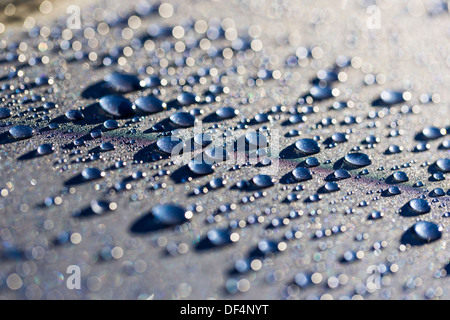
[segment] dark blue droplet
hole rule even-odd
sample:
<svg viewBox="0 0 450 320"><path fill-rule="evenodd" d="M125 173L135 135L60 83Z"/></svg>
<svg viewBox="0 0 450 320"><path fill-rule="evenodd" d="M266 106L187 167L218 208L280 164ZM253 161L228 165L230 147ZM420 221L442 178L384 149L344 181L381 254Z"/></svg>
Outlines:
<svg viewBox="0 0 450 320"><path fill-rule="evenodd" d="M205 147L212 143L212 136L206 133L202 133L200 134L196 134L194 137L194 142L198 145L204 147Z"/></svg>
<svg viewBox="0 0 450 320"><path fill-rule="evenodd" d="M253 131L249 131L245 136L245 141L250 145L260 148L264 148L268 146L268 140L266 136L265 135L258 132Z"/></svg>
<svg viewBox="0 0 450 320"><path fill-rule="evenodd" d="M18 125L9 129L9 133L16 139L25 139L29 138L33 136L33 130L31 127L22 125Z"/></svg>
<svg viewBox="0 0 450 320"><path fill-rule="evenodd" d="M407 174L405 172L401 171L397 171L392 174L392 181L395 183L401 183L405 182L409 180Z"/></svg>
<svg viewBox="0 0 450 320"><path fill-rule="evenodd" d="M156 97L149 95L151 96L147 96L139 97L139 98L135 100L135 105L141 110L148 113L155 113L160 112L166 109L166 104Z"/></svg>
<svg viewBox="0 0 450 320"><path fill-rule="evenodd" d="M369 215L369 219L372 220L377 220L383 218L384 214L380 211L378 211L375 210Z"/></svg>
<svg viewBox="0 0 450 320"><path fill-rule="evenodd" d="M210 174L214 171L212 165L206 162L202 159L192 159L188 164L189 169L194 173L200 175L206 175Z"/></svg>
<svg viewBox="0 0 450 320"><path fill-rule="evenodd" d="M225 149L221 147L213 147L205 150L205 155L212 160L217 161L222 161L227 160L231 157L230 156L229 152Z"/></svg>
<svg viewBox="0 0 450 320"><path fill-rule="evenodd" d="M185 147L185 145L184 141L179 138L170 136L172 137L163 137L158 140L157 139L156 145L159 150L167 154L172 154L172 152L176 151L176 154L180 154Z"/></svg>
<svg viewBox="0 0 450 320"><path fill-rule="evenodd" d="M105 173L100 170L96 168L87 168L83 170L81 174L84 179L88 181L93 180L99 179L103 177L104 177Z"/></svg>
<svg viewBox="0 0 450 320"><path fill-rule="evenodd" d="M369 156L363 153L348 153L344 158L345 162L346 162L352 166L359 167L367 166L371 164L371 160L370 160Z"/></svg>
<svg viewBox="0 0 450 320"><path fill-rule="evenodd" d="M336 143L342 143L347 141L348 139L348 135L344 133L334 133L331 137L332 141Z"/></svg>
<svg viewBox="0 0 450 320"><path fill-rule="evenodd" d="M320 165L320 163L318 159L314 157L309 157L305 160L305 164L309 167L315 167Z"/></svg>
<svg viewBox="0 0 450 320"><path fill-rule="evenodd" d="M165 204L156 206L152 210L152 214L156 221L161 224L170 226L173 225L178 225L188 221L186 215L186 211L182 208L178 206L169 204Z"/></svg>
<svg viewBox="0 0 450 320"><path fill-rule="evenodd" d="M423 135L426 139L431 140L437 139L441 137L446 133L445 130L446 129L441 129L433 126L429 126L429 127L424 128L422 132Z"/></svg>
<svg viewBox="0 0 450 320"><path fill-rule="evenodd" d="M133 91L137 90L141 88L139 79L133 75L124 74L118 73L114 73L107 75L104 79L109 86L113 89L118 92L124 93Z"/></svg>
<svg viewBox="0 0 450 320"><path fill-rule="evenodd" d="M11 117L11 113L10 109L6 108L0 108L0 119L3 119Z"/></svg>
<svg viewBox="0 0 450 320"><path fill-rule="evenodd" d="M181 92L177 97L177 102L183 106L187 106L193 104L197 102L197 98L193 93L185 92Z"/></svg>
<svg viewBox="0 0 450 320"><path fill-rule="evenodd" d="M435 224L431 222L425 221L418 221L413 227L414 235L421 240L428 243L437 240L441 238L442 234L442 232L438 225Z"/></svg>
<svg viewBox="0 0 450 320"><path fill-rule="evenodd" d="M424 214L430 212L431 210L430 204L425 199L415 198L417 199L413 199L408 202L409 207L416 213L420 214Z"/></svg>
<svg viewBox="0 0 450 320"><path fill-rule="evenodd" d="M304 181L312 179L312 176L310 171L309 170L309 169L302 167L297 167L292 171L292 175L299 181Z"/></svg>
<svg viewBox="0 0 450 320"><path fill-rule="evenodd" d="M324 186L325 191L328 192L335 192L339 190L340 189L337 183L335 182L327 182Z"/></svg>
<svg viewBox="0 0 450 320"><path fill-rule="evenodd" d="M343 169L339 169L334 171L333 176L335 179L340 180L347 179L351 177L350 173L347 170Z"/></svg>
<svg viewBox="0 0 450 320"><path fill-rule="evenodd" d="M404 102L405 101L403 97L403 92L390 90L384 90L380 95L380 100L381 100L383 104L388 105L388 106Z"/></svg>
<svg viewBox="0 0 450 320"><path fill-rule="evenodd" d="M119 123L116 120L112 119L108 119L110 120L106 120L103 124L104 128L108 130L113 130L118 128L119 127Z"/></svg>
<svg viewBox="0 0 450 320"><path fill-rule="evenodd" d="M296 149L300 151L301 153L306 154L315 154L320 152L320 148L318 144L315 140L311 139L304 138L297 141L295 144Z"/></svg>
<svg viewBox="0 0 450 320"><path fill-rule="evenodd" d="M127 99L123 97L115 95L108 95L103 97L98 101L102 109L111 115L118 117L123 117L132 115L134 112L134 107L132 103Z"/></svg>
<svg viewBox="0 0 450 320"><path fill-rule="evenodd" d="M318 101L328 99L333 97L332 88L328 87L329 86L322 87L318 85L314 85L310 90L310 94L313 98L313 99Z"/></svg>
<svg viewBox="0 0 450 320"><path fill-rule="evenodd" d="M206 237L212 245L217 246L222 246L231 243L230 235L230 231L226 229L213 229L208 231Z"/></svg>
<svg viewBox="0 0 450 320"><path fill-rule="evenodd" d="M267 175L257 175L253 177L252 181L255 186L259 188L265 188L273 186L273 181L271 177Z"/></svg>
<svg viewBox="0 0 450 320"><path fill-rule="evenodd" d="M400 189L396 186L392 186L387 189L387 194L390 196L398 195L402 193L401 192Z"/></svg>
<svg viewBox="0 0 450 320"><path fill-rule="evenodd" d="M40 155L47 155L52 153L53 151L54 150L52 145L50 144L41 144L37 149L37 153Z"/></svg>
<svg viewBox="0 0 450 320"><path fill-rule="evenodd" d="M216 111L216 115L217 115L219 119L230 119L234 117L239 114L238 110L235 109L231 107L221 107Z"/></svg>
<svg viewBox="0 0 450 320"><path fill-rule="evenodd" d="M195 125L196 120L194 116L187 112L179 112L172 114L170 117L170 121L174 124L180 127L191 127Z"/></svg>
<svg viewBox="0 0 450 320"><path fill-rule="evenodd" d="M450 172L450 159L446 158L441 158L436 161L436 165L439 170L445 173L446 173Z"/></svg>
<svg viewBox="0 0 450 320"><path fill-rule="evenodd" d="M78 121L83 119L84 117L84 115L78 110L70 110L66 112L65 115L68 120L74 121Z"/></svg>
<svg viewBox="0 0 450 320"><path fill-rule="evenodd" d="M110 151L115 149L114 145L112 143L108 142L105 142L100 145L100 149L103 151Z"/></svg>

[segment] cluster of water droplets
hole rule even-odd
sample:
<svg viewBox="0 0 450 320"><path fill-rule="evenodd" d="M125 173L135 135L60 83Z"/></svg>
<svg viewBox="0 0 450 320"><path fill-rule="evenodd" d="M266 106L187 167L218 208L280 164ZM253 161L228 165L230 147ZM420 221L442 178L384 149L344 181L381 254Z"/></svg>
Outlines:
<svg viewBox="0 0 450 320"><path fill-rule="evenodd" d="M232 19L204 21L187 20L178 25L150 22L152 17L169 13L156 6L138 6L128 15L113 14L106 22L97 23L99 50L76 49L79 43L89 40L96 28L90 27L70 35L59 23L45 38L60 56L60 67L33 79L34 69L50 69L40 55L20 64L16 54L19 43L10 42L1 57L11 68L1 79L1 147L19 145L28 152L6 156L35 165L46 162L64 182L59 195L49 194L42 200L44 209L59 205L66 194L74 194L89 187L95 199L86 204L71 200L72 218L80 220L88 216L123 215L130 225L120 225L131 237L157 235L157 242L170 255L214 253L218 249L232 256L224 287L229 294L248 291L257 272L265 272L268 284L284 282L283 297L295 296L300 291L325 283L328 290L343 287L361 296L374 290L368 285L349 283L351 275L345 271L331 275L317 267L327 257L343 267L365 259L376 260L388 244L384 239L368 244L371 226L388 219L407 225L403 233L396 230L397 243L389 245L396 253L441 240L444 229L434 212L448 218L448 183L445 179L450 169L448 127L425 126L403 141L403 123L439 106L404 89L380 89L372 101L362 100L355 94L349 95L342 89L349 73L358 78L358 59L339 55L329 67L313 55L314 47L297 47L293 56L281 57L278 65L272 64L251 30L239 30ZM282 252L290 253L301 270L290 278L269 267ZM308 89L293 93L295 81L289 78L296 68L315 74L308 82ZM354 216L363 217L366 232L356 234L341 251L334 248L334 239L359 230ZM399 266L393 253L379 267L380 276L397 274ZM58 233L52 242L56 245L77 241L71 228ZM84 68L89 77L81 77L81 85L71 80L70 65ZM190 242L165 241L168 229L176 240L181 233L197 232ZM104 261L119 256L117 246L110 250L105 245L98 254ZM152 204L137 213L127 203L140 201ZM299 254L304 246L318 247L311 259ZM279 88L288 87L295 100L281 98ZM28 36L42 35L43 26L29 29ZM271 148L274 136L282 149L276 154ZM188 154L188 163L178 163L175 156ZM413 171L426 168L427 175L419 179ZM390 123L384 129L378 120L388 116ZM121 34L115 46L102 46ZM71 89L80 91L75 100L69 95ZM198 122L202 122L202 133L194 132ZM383 151L378 145L383 143L389 147ZM67 98L56 95L61 89ZM242 150L236 147L241 142L246 147ZM404 141L414 141L414 145L405 145ZM254 152L257 161L249 161ZM426 160L420 164L415 157Z"/></svg>

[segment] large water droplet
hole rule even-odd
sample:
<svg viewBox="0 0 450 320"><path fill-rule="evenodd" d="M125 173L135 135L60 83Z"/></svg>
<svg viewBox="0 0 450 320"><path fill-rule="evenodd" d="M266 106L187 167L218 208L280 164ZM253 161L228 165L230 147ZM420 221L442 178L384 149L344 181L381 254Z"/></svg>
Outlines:
<svg viewBox="0 0 450 320"><path fill-rule="evenodd" d="M106 174L102 171L96 168L87 168L83 170L81 174L84 179L88 181L93 180L99 179L104 177L105 175Z"/></svg>
<svg viewBox="0 0 450 320"><path fill-rule="evenodd" d="M11 117L11 113L10 109L6 108L0 108L0 119L3 119Z"/></svg>
<svg viewBox="0 0 450 320"><path fill-rule="evenodd" d="M315 154L320 152L320 148L318 144L315 140L311 139L304 138L299 140L295 143L295 146L301 153L306 154Z"/></svg>
<svg viewBox="0 0 450 320"><path fill-rule="evenodd" d="M177 151L177 154L180 154L185 147L185 145L184 141L179 138L171 136L172 137L163 137L157 140L156 145L159 150L167 154L172 154L172 152Z"/></svg>
<svg viewBox="0 0 450 320"><path fill-rule="evenodd" d="M309 169L302 167L297 167L292 171L292 175L299 181L304 181L312 179L312 176L310 171L309 170Z"/></svg>
<svg viewBox="0 0 450 320"><path fill-rule="evenodd" d="M436 161L436 165L438 169L445 173L446 173L450 172L450 159L446 158L441 158Z"/></svg>
<svg viewBox="0 0 450 320"><path fill-rule="evenodd" d="M170 226L173 225L178 225L183 223L187 221L186 212L184 209L178 206L169 204L165 204L156 206L152 210L152 214L155 219L161 224Z"/></svg>
<svg viewBox="0 0 450 320"><path fill-rule="evenodd" d="M118 117L123 117L131 115L134 113L134 107L132 103L127 99L123 97L115 95L109 95L102 97L99 101L101 108L111 115Z"/></svg>
<svg viewBox="0 0 450 320"><path fill-rule="evenodd" d="M29 138L33 136L33 130L31 127L22 125L18 125L9 129L9 133L16 139L25 139Z"/></svg>
<svg viewBox="0 0 450 320"><path fill-rule="evenodd" d="M230 119L234 117L239 114L239 111L231 107L221 107L216 111L216 115L221 119Z"/></svg>
<svg viewBox="0 0 450 320"><path fill-rule="evenodd" d="M112 87L115 91L124 93L133 91L137 90L141 88L139 79L136 77L132 75L117 73L112 73L104 77L104 79L108 85Z"/></svg>
<svg viewBox="0 0 450 320"><path fill-rule="evenodd" d="M195 125L196 120L194 116L187 112L179 112L172 114L170 117L170 121L174 124L180 127L191 127Z"/></svg>
<svg viewBox="0 0 450 320"><path fill-rule="evenodd" d="M421 199L418 198L414 199L413 199L408 202L409 207L416 213L419 214L424 214L430 212L431 210L430 204L425 199Z"/></svg>
<svg viewBox="0 0 450 320"><path fill-rule="evenodd" d="M431 222L425 221L418 221L413 227L414 235L420 239L421 240L427 242L431 242L440 239L442 235L442 232L440 228L435 224Z"/></svg>
<svg viewBox="0 0 450 320"><path fill-rule="evenodd" d="M345 162L346 162L351 165L357 167L362 167L367 166L371 164L371 160L370 160L369 156L363 153L348 153L344 158Z"/></svg>
<svg viewBox="0 0 450 320"><path fill-rule="evenodd" d="M273 186L273 181L271 177L267 175L257 175L253 177L252 181L256 187L261 188L265 188Z"/></svg>
<svg viewBox="0 0 450 320"><path fill-rule="evenodd" d="M135 105L141 110L148 113L155 113L160 112L166 109L166 104L156 97L154 96L148 95L150 96L142 96L135 100Z"/></svg>
<svg viewBox="0 0 450 320"><path fill-rule="evenodd" d="M200 175L206 175L210 174L214 171L211 164L208 163L203 160L196 159L192 159L188 164L189 169L194 173Z"/></svg>

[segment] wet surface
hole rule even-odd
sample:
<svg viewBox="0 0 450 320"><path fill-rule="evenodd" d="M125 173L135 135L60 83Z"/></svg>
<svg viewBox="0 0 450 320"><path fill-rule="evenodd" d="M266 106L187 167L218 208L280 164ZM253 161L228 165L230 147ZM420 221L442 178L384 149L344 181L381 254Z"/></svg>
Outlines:
<svg viewBox="0 0 450 320"><path fill-rule="evenodd" d="M381 23L379 28L368 28L370 1L285 3L232 1L228 3L200 1L191 4L101 1L80 6L83 22L79 29L67 29L66 15L33 21L0 32L0 258L0 297L8 299L207 299L420 299L449 298L449 150L450 116L448 65L448 7L444 1L425 1L425 7L406 2L380 4ZM78 265L81 270L81 290L69 290L66 285L68 265Z"/></svg>

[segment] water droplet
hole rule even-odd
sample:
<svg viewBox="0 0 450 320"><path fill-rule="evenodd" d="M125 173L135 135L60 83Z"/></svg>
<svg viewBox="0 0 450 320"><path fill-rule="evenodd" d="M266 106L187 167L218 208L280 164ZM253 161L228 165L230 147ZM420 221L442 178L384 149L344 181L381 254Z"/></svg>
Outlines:
<svg viewBox="0 0 450 320"><path fill-rule="evenodd" d="M380 95L380 100L381 104L390 106L393 105L404 102L405 101L403 97L403 92L390 90L384 90Z"/></svg>
<svg viewBox="0 0 450 320"><path fill-rule="evenodd" d="M118 92L125 93L137 90L141 88L139 79L136 77L132 75L117 73L116 72L110 74L106 76L105 77L104 79L108 85L112 87L112 89L113 89Z"/></svg>
<svg viewBox="0 0 450 320"><path fill-rule="evenodd" d="M337 183L335 182L327 182L324 186L325 191L328 192L335 192L339 190L340 190L340 189Z"/></svg>
<svg viewBox="0 0 450 320"><path fill-rule="evenodd" d="M426 139L431 140L437 139L441 137L446 134L446 130L431 126L430 126L423 129L422 134Z"/></svg>
<svg viewBox="0 0 450 320"><path fill-rule="evenodd" d="M196 159L192 159L188 164L189 169L194 173L200 175L206 175L210 174L214 171L211 164L208 163L203 160Z"/></svg>
<svg viewBox="0 0 450 320"><path fill-rule="evenodd" d="M360 167L367 166L371 164L371 160L370 160L369 156L363 153L348 153L344 158L345 162L346 162L351 165L356 167Z"/></svg>
<svg viewBox="0 0 450 320"><path fill-rule="evenodd" d="M187 106L193 104L197 102L197 98L194 94L187 92L181 92L177 97L177 101L183 106Z"/></svg>
<svg viewBox="0 0 450 320"><path fill-rule="evenodd" d="M118 117L123 117L132 115L134 112L134 107L132 103L127 99L123 97L115 95L109 95L102 97L99 101L100 106L103 110L112 115Z"/></svg>
<svg viewBox="0 0 450 320"><path fill-rule="evenodd" d="M421 240L422 240L428 243L436 240L440 239L442 235L441 228L435 224L431 222L425 221L418 221L413 227L414 234Z"/></svg>
<svg viewBox="0 0 450 320"><path fill-rule="evenodd" d="M167 154L171 154L174 150L178 151L177 154L181 153L181 152L186 146L184 141L179 138L171 136L172 137L163 137L157 140L156 145L159 150Z"/></svg>
<svg viewBox="0 0 450 320"><path fill-rule="evenodd" d="M50 144L41 144L37 149L37 153L40 155L47 155L52 153L53 151L54 150L52 145Z"/></svg>
<svg viewBox="0 0 450 320"><path fill-rule="evenodd" d="M266 136L265 135L258 132L253 131L249 131L245 136L245 141L250 145L255 146L259 148L261 147L264 148L268 146L268 141Z"/></svg>
<svg viewBox="0 0 450 320"><path fill-rule="evenodd" d="M187 112L179 112L172 114L170 117L170 121L174 124L180 127L191 127L195 125L196 120L194 116Z"/></svg>
<svg viewBox="0 0 450 320"><path fill-rule="evenodd" d="M225 120L226 119L230 119L234 117L239 114L239 111L231 107L221 107L216 111L216 115L221 119Z"/></svg>
<svg viewBox="0 0 450 320"><path fill-rule="evenodd" d="M110 120L106 120L103 124L104 128L108 130L113 130L118 128L119 127L119 123L116 120L112 119L108 119Z"/></svg>
<svg viewBox="0 0 450 320"><path fill-rule="evenodd" d="M450 159L446 158L440 158L442 159L438 159L435 164L436 164L437 168L441 171L445 173L446 173L450 172Z"/></svg>
<svg viewBox="0 0 450 320"><path fill-rule="evenodd" d="M33 130L31 127L22 125L18 125L9 129L9 133L16 139L25 139L29 138L33 136Z"/></svg>
<svg viewBox="0 0 450 320"><path fill-rule="evenodd" d="M396 154L401 152L403 150L397 145L390 145L386 151L386 154Z"/></svg>
<svg viewBox="0 0 450 320"><path fill-rule="evenodd" d="M135 105L141 110L148 113L155 113L160 112L166 109L166 104L161 101L161 100L154 96L148 95L150 96L142 96L135 100Z"/></svg>
<svg viewBox="0 0 450 320"><path fill-rule="evenodd" d="M315 140L311 139L304 138L299 140L295 143L295 147L301 152L304 154L315 154L320 152L320 148L318 144Z"/></svg>
<svg viewBox="0 0 450 320"><path fill-rule="evenodd" d="M369 216L369 220L377 220L383 218L384 214L380 211L378 211L374 210Z"/></svg>
<svg viewBox="0 0 450 320"><path fill-rule="evenodd" d="M214 246L223 246L232 242L230 238L231 235L229 230L225 229L212 229L207 232L206 239Z"/></svg>
<svg viewBox="0 0 450 320"><path fill-rule="evenodd" d="M196 134L194 137L194 142L198 145L204 147L205 147L212 143L212 136L206 133L202 133L200 134Z"/></svg>
<svg viewBox="0 0 450 320"><path fill-rule="evenodd" d="M0 108L0 119L3 119L11 117L11 113L10 109L6 108Z"/></svg>
<svg viewBox="0 0 450 320"><path fill-rule="evenodd" d="M320 165L320 163L317 158L313 157L309 157L305 160L305 164L309 167L315 167Z"/></svg>
<svg viewBox="0 0 450 320"><path fill-rule="evenodd" d="M347 170L343 169L338 169L334 171L333 176L336 180L340 180L347 179L351 177L350 173Z"/></svg>
<svg viewBox="0 0 450 320"><path fill-rule="evenodd" d="M212 160L218 162L224 161L229 159L230 157L230 155L227 150L221 147L213 147L205 150L205 155Z"/></svg>
<svg viewBox="0 0 450 320"><path fill-rule="evenodd" d="M336 143L342 143L347 141L348 139L348 135L344 133L334 133L331 137L332 141Z"/></svg>
<svg viewBox="0 0 450 320"><path fill-rule="evenodd" d="M170 226L173 225L178 225L183 223L187 221L186 215L186 211L182 208L178 206L169 204L159 205L154 207L151 212L153 216L157 221L159 223Z"/></svg>
<svg viewBox="0 0 450 320"><path fill-rule="evenodd" d="M105 175L106 174L102 171L96 168L87 168L83 170L81 174L84 179L88 181L93 180L99 179L104 177Z"/></svg>
<svg viewBox="0 0 450 320"><path fill-rule="evenodd" d="M90 207L93 212L98 215L101 215L111 211L114 211L116 208L116 204L108 201L100 200L92 200L90 203Z"/></svg>
<svg viewBox="0 0 450 320"><path fill-rule="evenodd" d="M322 87L318 85L314 85L310 90L310 93L313 98L313 99L318 101L328 99L333 97L332 88L328 87L329 86Z"/></svg>
<svg viewBox="0 0 450 320"><path fill-rule="evenodd" d="M398 172L394 172L391 177L392 178L392 182L397 183L402 183L408 181L409 179L406 173L402 171L396 171Z"/></svg>
<svg viewBox="0 0 450 320"><path fill-rule="evenodd" d="M100 149L103 151L111 151L115 149L114 145L112 143L108 142L105 142L100 145Z"/></svg>
<svg viewBox="0 0 450 320"><path fill-rule="evenodd" d="M309 170L309 169L302 167L297 167L292 171L292 175L299 181L304 181L312 179L312 176L310 171Z"/></svg>
<svg viewBox="0 0 450 320"><path fill-rule="evenodd" d="M418 198L414 199L413 199L408 202L409 207L416 213L419 214L424 214L430 212L431 210L430 204L425 199L421 199Z"/></svg>
<svg viewBox="0 0 450 320"><path fill-rule="evenodd" d="M210 180L209 184L212 189L217 189L223 187L226 183L226 181L224 179L220 178L215 178L211 180Z"/></svg>
<svg viewBox="0 0 450 320"><path fill-rule="evenodd" d="M445 196L445 191L441 188L436 188L431 191L430 196L437 197Z"/></svg>
<svg viewBox="0 0 450 320"><path fill-rule="evenodd" d="M66 112L65 115L68 120L74 121L78 121L83 119L84 117L84 115L78 110L70 110Z"/></svg>
<svg viewBox="0 0 450 320"><path fill-rule="evenodd" d="M262 175L257 175L253 177L252 181L255 186L259 188L267 188L273 186L273 181L271 177L267 175L264 175L260 174Z"/></svg>
<svg viewBox="0 0 450 320"><path fill-rule="evenodd" d="M389 196L393 196L401 194L401 193L400 189L396 186L392 186L387 189L387 193Z"/></svg>

